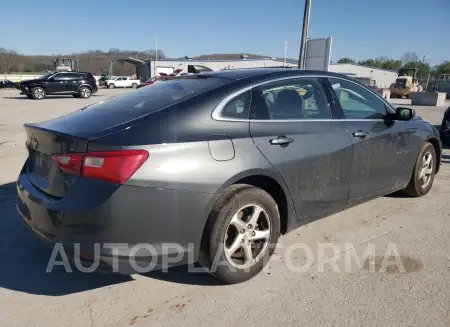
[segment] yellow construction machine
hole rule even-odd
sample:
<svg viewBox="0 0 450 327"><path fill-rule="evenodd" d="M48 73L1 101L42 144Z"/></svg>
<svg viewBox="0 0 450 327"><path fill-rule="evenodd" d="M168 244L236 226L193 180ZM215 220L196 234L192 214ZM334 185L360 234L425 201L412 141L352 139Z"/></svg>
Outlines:
<svg viewBox="0 0 450 327"><path fill-rule="evenodd" d="M404 97L411 98L411 92L423 92L423 87L419 83L417 76L418 68L400 68L396 82L390 85L391 98L402 98Z"/></svg>

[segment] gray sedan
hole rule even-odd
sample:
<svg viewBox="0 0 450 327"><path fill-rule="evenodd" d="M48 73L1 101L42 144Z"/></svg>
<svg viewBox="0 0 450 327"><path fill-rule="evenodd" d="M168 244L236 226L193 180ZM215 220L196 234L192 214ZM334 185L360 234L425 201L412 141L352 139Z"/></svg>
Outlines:
<svg viewBox="0 0 450 327"><path fill-rule="evenodd" d="M25 125L29 155L17 181L18 209L25 222L41 239L51 244L59 243L86 262L100 261L102 268L123 273L140 272L142 267L158 268L197 262L223 281L233 283L246 281L260 272L273 252L279 237L312 219L320 218L373 198L398 191L417 197L426 195L431 188L435 174L439 170L442 147L438 131L408 108L394 108L369 88L346 76L323 72L274 68L233 70L178 77L94 104L65 116L41 123Z"/></svg>

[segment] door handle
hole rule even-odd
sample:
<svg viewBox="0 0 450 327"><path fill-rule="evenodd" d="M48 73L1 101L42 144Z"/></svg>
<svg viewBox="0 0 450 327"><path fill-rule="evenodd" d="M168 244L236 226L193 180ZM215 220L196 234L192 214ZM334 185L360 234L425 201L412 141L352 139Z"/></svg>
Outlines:
<svg viewBox="0 0 450 327"><path fill-rule="evenodd" d="M369 134L367 132L361 131L357 131L352 133L353 137L362 138L366 138Z"/></svg>
<svg viewBox="0 0 450 327"><path fill-rule="evenodd" d="M287 145L295 141L293 140L295 139L287 137L283 136L279 136L279 137L270 140L270 144L273 145Z"/></svg>

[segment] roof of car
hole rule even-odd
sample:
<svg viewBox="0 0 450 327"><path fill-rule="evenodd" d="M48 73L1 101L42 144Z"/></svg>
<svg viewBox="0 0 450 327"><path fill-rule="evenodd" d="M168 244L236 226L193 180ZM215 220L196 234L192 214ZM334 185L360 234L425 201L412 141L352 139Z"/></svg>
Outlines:
<svg viewBox="0 0 450 327"><path fill-rule="evenodd" d="M297 75L309 75L313 74L329 76L331 77L336 76L342 76L344 75L325 71L309 70L304 70L288 68L280 68L255 68L233 69L220 71L206 72L200 74L203 75L208 75L214 77L227 78L225 79L236 80L246 78L254 77L258 76L262 78L267 77L278 77Z"/></svg>

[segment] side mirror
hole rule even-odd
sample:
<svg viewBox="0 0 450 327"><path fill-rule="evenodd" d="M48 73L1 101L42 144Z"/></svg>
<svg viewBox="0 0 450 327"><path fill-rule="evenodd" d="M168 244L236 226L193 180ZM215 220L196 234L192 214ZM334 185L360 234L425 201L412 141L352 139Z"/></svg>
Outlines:
<svg viewBox="0 0 450 327"><path fill-rule="evenodd" d="M396 113L395 115L397 120L406 121L411 120L415 115L415 110L410 108L409 108L400 107L396 108Z"/></svg>

